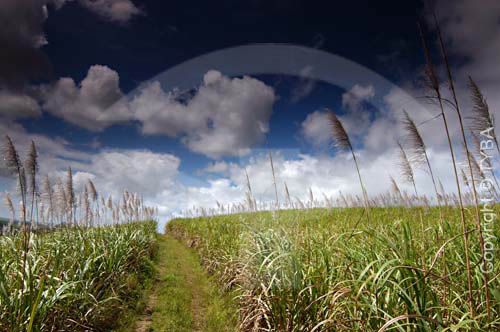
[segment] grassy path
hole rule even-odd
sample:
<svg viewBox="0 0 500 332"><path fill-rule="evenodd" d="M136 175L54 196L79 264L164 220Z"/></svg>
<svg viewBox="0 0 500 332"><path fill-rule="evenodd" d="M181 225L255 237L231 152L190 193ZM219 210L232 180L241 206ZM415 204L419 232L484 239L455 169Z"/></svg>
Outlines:
<svg viewBox="0 0 500 332"><path fill-rule="evenodd" d="M204 271L200 265L198 256L191 250L175 239L167 235L159 236L159 255L156 265L157 272L156 279L147 301L147 307L144 314L135 325L135 332L161 331L210 332L224 332L236 331L236 310L229 297L220 294L215 283Z"/></svg>

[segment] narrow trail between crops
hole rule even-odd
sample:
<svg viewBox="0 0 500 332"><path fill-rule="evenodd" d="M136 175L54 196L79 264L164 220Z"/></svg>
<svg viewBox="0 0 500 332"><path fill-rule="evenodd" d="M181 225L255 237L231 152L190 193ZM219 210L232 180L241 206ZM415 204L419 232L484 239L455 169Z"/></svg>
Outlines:
<svg viewBox="0 0 500 332"><path fill-rule="evenodd" d="M207 274L200 265L198 257L194 251L169 235L163 235L158 237L159 251L156 266L156 275L155 282L149 296L144 314L135 325L135 332L164 331L208 332L231 331L236 331L236 311L230 298L221 295L214 281Z"/></svg>

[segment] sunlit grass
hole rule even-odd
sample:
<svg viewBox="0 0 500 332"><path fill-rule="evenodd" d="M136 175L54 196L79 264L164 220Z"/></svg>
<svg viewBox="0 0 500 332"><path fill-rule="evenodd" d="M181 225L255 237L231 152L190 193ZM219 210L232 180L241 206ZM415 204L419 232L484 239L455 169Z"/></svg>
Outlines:
<svg viewBox="0 0 500 332"><path fill-rule="evenodd" d="M31 234L24 275L22 272L23 262L20 258L23 252L22 235L0 237L0 331L63 331L110 330L117 323L116 318L122 308L127 302L135 300L140 279L152 272L150 260L155 249L156 222L152 221L94 228L82 228L76 227L43 234Z"/></svg>
<svg viewBox="0 0 500 332"><path fill-rule="evenodd" d="M198 250L205 266L219 278L222 286L241 289L241 329L248 331L378 331L382 329L404 331L449 331L462 330L479 331L486 330L487 321L482 276L480 269L481 253L477 236L471 236L470 250L473 282L473 299L476 315L470 318L467 280L459 210L451 207L444 209L444 219L441 223L438 208L372 208L369 223L361 208L293 210L174 220L167 225L167 232L183 239ZM494 271L490 274L491 306L494 330L500 328L500 258L494 261ZM500 231L495 227L495 246L500 248ZM471 223L468 228L474 233L475 227Z"/></svg>

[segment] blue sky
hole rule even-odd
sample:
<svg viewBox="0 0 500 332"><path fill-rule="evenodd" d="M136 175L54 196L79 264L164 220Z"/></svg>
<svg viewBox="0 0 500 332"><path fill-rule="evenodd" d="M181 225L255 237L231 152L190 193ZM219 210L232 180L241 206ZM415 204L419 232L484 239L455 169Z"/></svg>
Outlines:
<svg viewBox="0 0 500 332"><path fill-rule="evenodd" d="M82 186L88 178L93 180L102 194L118 197L124 189L144 194L147 202L159 207L164 218L193 206L214 206L217 201L228 204L244 201L246 169L259 198L274 199L267 151L274 153L281 195L285 182L297 198L307 197L309 188L319 195L336 196L340 192L358 194L359 190L350 155L332 150L324 109L328 107L341 118L354 143L369 192L374 195L388 190L390 174L400 180L395 158L396 141L405 139L399 121L404 108L419 123L434 118L438 111L421 97L429 94L420 83L424 62L416 22L418 16L427 24L429 40L435 46L428 11L420 1L355 1L339 4L330 1L274 0L214 1L60 0L25 1L7 0L0 5L0 15L10 27L0 33L0 41L6 50L0 60L0 127L2 134L10 134L23 154L31 138L37 142L41 157L41 172L57 178L69 165L74 169L76 186ZM473 0L446 1L438 0L434 5L450 54L464 113L470 110L466 79L469 74L479 83L493 110L500 102L497 92L500 78L497 56L500 49L500 7L495 0L484 1L484 6L475 6ZM454 190L449 157L441 121L434 119L421 128L438 176L450 192ZM432 186L425 172L416 171L420 192L432 194ZM12 191L12 181L3 176L0 181L0 192ZM452 137L458 146L459 138L454 128ZM452 129L457 126L456 118L451 114ZM412 189L401 180L402 188ZM0 215L7 215L2 205Z"/></svg>

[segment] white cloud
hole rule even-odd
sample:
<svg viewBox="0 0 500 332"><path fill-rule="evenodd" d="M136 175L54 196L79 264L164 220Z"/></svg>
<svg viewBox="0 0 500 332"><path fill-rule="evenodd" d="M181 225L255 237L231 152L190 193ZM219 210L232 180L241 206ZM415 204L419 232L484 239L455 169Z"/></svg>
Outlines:
<svg viewBox="0 0 500 332"><path fill-rule="evenodd" d="M246 76L242 78L229 78L216 71L210 71L205 74L203 84L189 101L182 103L177 100L178 92L164 92L156 81L144 87L131 103L136 119L142 123L142 133L147 134L165 134L173 137L182 136L182 142L192 151L214 158L226 155L238 156L247 153L251 146L263 140L269 129L269 121L276 98L273 89L256 79Z"/></svg>
<svg viewBox="0 0 500 332"><path fill-rule="evenodd" d="M218 161L208 165L208 166L203 169L203 172L210 173L223 173L227 171L229 167L229 164L223 161Z"/></svg>
<svg viewBox="0 0 500 332"><path fill-rule="evenodd" d="M450 55L455 56L463 60L459 66L452 66L457 91L462 112L466 115L470 113L471 105L470 94L468 90L468 76L472 77L480 87L487 100L492 112L500 107L500 96L498 92L500 84L500 64L498 57L500 50L500 2L495 0L486 0L479 2L472 0L459 0L451 2L443 0L438 0L435 5L435 9L445 42L447 51ZM428 15L429 26L434 27L432 15ZM496 128L497 134L500 129L500 125L497 121ZM442 63L441 59L436 58L435 62ZM447 91L447 87L443 85L443 90Z"/></svg>
<svg viewBox="0 0 500 332"><path fill-rule="evenodd" d="M286 200L284 186L286 182L294 203L297 197L303 201L308 199L309 195L308 191L310 187L316 198L322 200L324 194L335 199L339 197L339 190L346 195L362 195L352 159L349 154L323 155L300 154L295 159L286 159L280 151L275 151L273 158L279 195L279 199L282 203ZM182 210L203 206L207 208L216 206L216 200L225 204L239 203L245 201L246 181L245 169L248 174L254 195L259 201L271 202L275 200L275 195L268 155L264 153L253 158L246 164L228 164L229 172L227 176L209 182L209 187L182 187L178 189L166 191L160 195L162 204L167 211L172 211L172 205ZM363 150L359 151L360 170L369 195L373 197L386 192L390 189L389 175L394 176L402 190L412 193L413 187L402 182L397 167L397 155L396 148L392 147L380 154L367 153ZM451 193L455 188L452 174L450 172L450 157L447 151L437 152L431 149L430 154L435 176L441 179L446 190ZM434 189L431 180L425 171L416 170L416 182L419 193L434 197Z"/></svg>
<svg viewBox="0 0 500 332"><path fill-rule="evenodd" d="M242 78L229 78L216 71L207 71L202 84L188 101L180 101L180 92L176 90L165 93L158 82L149 83L129 102L119 87L119 74L107 66L95 65L89 69L86 77L78 84L71 78L61 78L54 85L38 87L43 110L61 118L70 123L89 130L98 132L116 124L129 123L133 120L140 121L142 134L151 135L165 135L179 139L192 151L214 158L228 155L239 156L246 154L252 146L262 141L269 130L269 122L276 96L273 89L257 79L246 76ZM42 114L35 99L25 95L4 94L0 96L5 101L0 110L12 117L33 116Z"/></svg>
<svg viewBox="0 0 500 332"><path fill-rule="evenodd" d="M306 118L301 125L301 133L304 137L308 141L317 146L325 143L329 141L331 136L331 130L326 112L315 111L315 112L309 114Z"/></svg>
<svg viewBox="0 0 500 332"><path fill-rule="evenodd" d="M342 115L337 114L353 143L366 137L370 130L371 125L377 115L364 107L364 102L367 102L375 96L375 90L372 85L364 86L356 84L348 91L342 94L342 106L348 111ZM315 111L307 116L301 125L301 134L306 140L317 146L327 142L331 139L331 130L326 112Z"/></svg>
<svg viewBox="0 0 500 332"><path fill-rule="evenodd" d="M32 139L36 144L37 149L39 156L40 174L46 174L58 170L62 170L66 167L70 161L88 160L90 155L84 152L79 151L72 148L69 142L57 137L49 137L44 135L29 133L19 124L11 120L7 120L3 119L0 123L0 132L4 135L9 135L13 141L20 158L24 161L27 156ZM14 200L18 199L15 196L17 192L15 184L13 180L4 169L5 165L3 161L0 164L0 191L10 191L14 196ZM0 204L0 216L8 216L9 214L2 201ZM4 137L2 137L0 144L4 145Z"/></svg>
<svg viewBox="0 0 500 332"><path fill-rule="evenodd" d="M45 135L28 133L21 125L10 120L5 121L0 121L0 132L4 135L9 135L13 141L20 155L23 160L26 155L32 140L35 141L40 158L49 161L56 157L60 157L66 159L82 160L88 158L89 154L73 149L68 141L57 137L50 137ZM47 169L50 169L51 165L47 165ZM3 144L3 136L2 140L1 144Z"/></svg>
<svg viewBox="0 0 500 332"><path fill-rule="evenodd" d="M358 109L363 101L367 101L375 96L375 91L373 85L363 86L356 84L348 91L342 95L342 106L347 108L351 110L355 110Z"/></svg>
<svg viewBox="0 0 500 332"><path fill-rule="evenodd" d="M140 9L136 7L132 1L128 0L79 0L79 3L93 12L108 20L120 23L125 23L129 21L133 17L139 15L143 13Z"/></svg>
<svg viewBox="0 0 500 332"><path fill-rule="evenodd" d="M314 67L309 65L300 70L300 80L297 86L292 89L291 94L291 102L296 103L310 95L314 89L316 85L316 81L310 78L313 72Z"/></svg>
<svg viewBox="0 0 500 332"><path fill-rule="evenodd" d="M114 124L131 120L131 113L126 102L122 99L123 95L119 87L119 78L118 74L107 66L94 65L89 70L85 79L84 78L78 87L72 78L61 78L54 86L42 88L43 100L44 98L43 109L71 123L93 131L100 131Z"/></svg>
<svg viewBox="0 0 500 332"><path fill-rule="evenodd" d="M76 190L81 190L88 179L92 179L98 190L107 195L112 195L116 198L122 194L124 190L141 194L148 199L153 199L161 192L167 188L171 187L175 184L181 159L173 155L166 153L154 153L148 150L103 150L96 154L88 155L85 160L77 161L70 161L54 158L51 162L52 165L57 165L57 169L49 172L53 176L65 177L67 167L72 166L75 185Z"/></svg>
<svg viewBox="0 0 500 332"><path fill-rule="evenodd" d="M500 2L495 0L484 0L479 4L474 0L457 0L452 2L441 0L436 2L436 13L442 29L443 37L449 42L448 49L451 53L463 56L467 56L467 60L461 68L461 72L468 73L474 76L479 75L486 80L498 80L500 72L498 65L498 54L500 50ZM430 26L434 26L433 21L429 15Z"/></svg>
<svg viewBox="0 0 500 332"><path fill-rule="evenodd" d="M6 90L0 90L0 119L3 117L11 119L31 117L38 117L42 114L38 103L35 99L28 95L10 92Z"/></svg>
<svg viewBox="0 0 500 332"><path fill-rule="evenodd" d="M130 106L134 113L134 117L141 122L141 129L143 134L156 135L164 134L174 138L184 132L194 132L205 125L208 117L207 110L203 109L194 111L189 109L187 106L177 101L177 91L167 92L163 91L159 82L154 82L142 88L140 94L131 101Z"/></svg>
<svg viewBox="0 0 500 332"><path fill-rule="evenodd" d="M180 159L172 154L164 153L156 153L146 150L103 150L96 154L81 154L79 159L67 159L58 155L40 154L40 177L48 173L54 184L57 176L64 182L67 176L68 167L72 167L73 175L73 182L76 194L81 193L90 178L94 183L99 195L107 198L111 195L115 203L122 198L124 190L142 195L147 206L163 206L161 215L163 222L173 212L184 206L188 202L201 198L203 194L202 187L190 188L182 185L179 181L179 173ZM15 202L18 198L16 193L14 180L0 176L0 191L10 191ZM13 137L14 142L20 152L25 152L25 146L18 135ZM9 216L8 212L2 201L0 205L0 216ZM191 197L191 192L199 192L201 195ZM40 145L38 139L36 145ZM45 152L45 148L40 150Z"/></svg>
<svg viewBox="0 0 500 332"><path fill-rule="evenodd" d="M12 122L0 122L0 131L11 137L22 160L26 157L31 140L35 141L39 155L40 174L49 174L63 176L69 166L73 167L76 185L81 184L89 178L94 179L103 191L116 194L126 189L133 192L139 192L152 198L166 187L171 186L178 174L180 159L173 155L169 154L154 153L147 150L115 150L103 149L98 153L92 154L74 150L68 142L59 138L29 133L19 124Z"/></svg>
<svg viewBox="0 0 500 332"><path fill-rule="evenodd" d="M142 15L145 13L137 7L131 0L77 0L77 3L103 18L112 22L123 24L128 22L135 16ZM56 9L61 9L67 2L76 1L74 0L48 0L47 2L53 4Z"/></svg>
<svg viewBox="0 0 500 332"><path fill-rule="evenodd" d="M375 115L372 111L365 108L365 103L370 101L375 95L375 88L371 85L363 86L356 84L348 91L342 95L342 106L348 111L342 115L337 114L347 132L349 133L352 141L354 142L358 139L362 139L368 130Z"/></svg>

